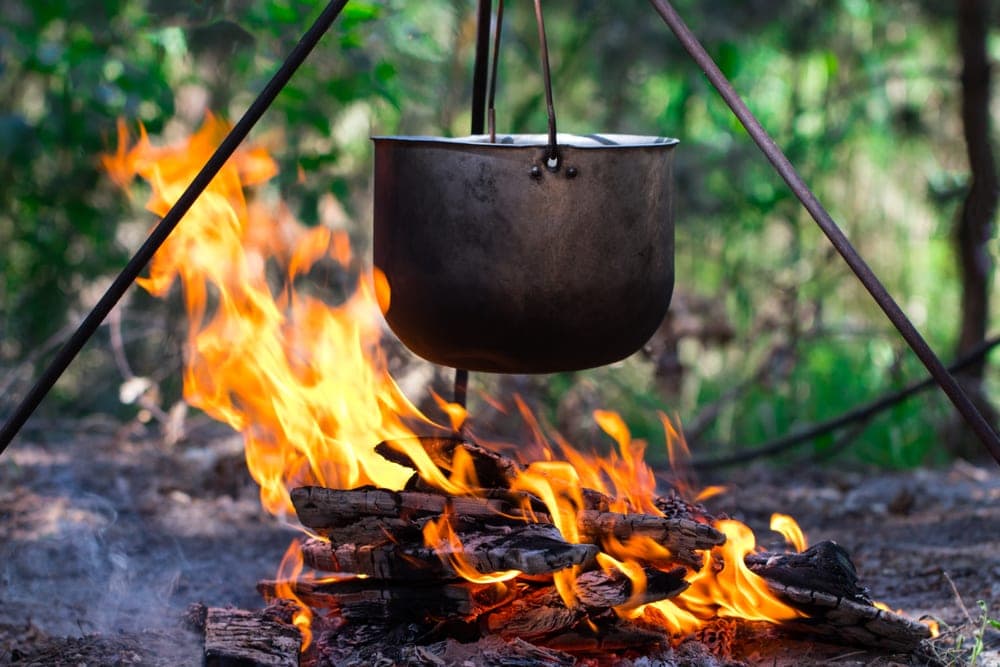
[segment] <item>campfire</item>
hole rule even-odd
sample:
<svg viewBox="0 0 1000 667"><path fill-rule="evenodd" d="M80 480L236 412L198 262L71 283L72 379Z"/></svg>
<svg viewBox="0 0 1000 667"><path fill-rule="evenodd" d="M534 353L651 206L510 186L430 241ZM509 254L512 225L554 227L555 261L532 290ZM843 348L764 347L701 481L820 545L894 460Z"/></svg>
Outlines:
<svg viewBox="0 0 1000 667"><path fill-rule="evenodd" d="M723 657L740 629L767 627L824 636L845 644L911 651L932 629L870 600L845 550L828 541L808 547L793 518L775 514L770 528L786 537L786 552L761 552L749 526L706 510L698 493L682 483L664 484L644 460L645 443L634 439L618 414L598 410L593 418L616 446L603 456L578 449L538 421L525 404L514 399L533 437L512 447L481 438L462 405L438 401L451 423L438 425L408 400L387 371L381 314L393 296L384 278L361 268L344 232L298 226L284 209L246 198L248 189L274 176L277 166L262 147L251 147L238 151L158 252L142 285L154 295L165 296L179 280L191 320L184 382L186 400L244 435L246 460L267 511L296 521L306 535L292 543L274 580L260 582L259 590L271 604L264 612L212 609L203 614L207 661L247 660L245 664L296 664L300 657L309 664L374 664L378 655L401 664L452 664L466 655L477 664L572 664L575 659L663 655L692 640ZM143 133L131 147L126 126L121 124L118 151L103 158L110 175L125 188L139 175L152 189L147 208L164 215L228 128L211 116L197 133L174 147L155 147ZM329 263L346 275L360 275L352 292L336 305L299 286L318 263ZM668 447L683 452L683 439L667 417L661 415ZM275 267L284 271L276 286Z"/></svg>

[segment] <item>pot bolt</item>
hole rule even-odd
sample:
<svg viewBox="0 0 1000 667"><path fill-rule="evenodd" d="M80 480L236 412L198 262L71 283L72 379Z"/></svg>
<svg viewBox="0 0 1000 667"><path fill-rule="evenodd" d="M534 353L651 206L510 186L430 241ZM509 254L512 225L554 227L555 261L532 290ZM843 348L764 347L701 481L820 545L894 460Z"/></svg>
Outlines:
<svg viewBox="0 0 1000 667"><path fill-rule="evenodd" d="M568 167L566 171L566 176L571 179L576 177L578 175L578 171L576 167Z"/></svg>
<svg viewBox="0 0 1000 667"><path fill-rule="evenodd" d="M537 180L541 179L542 175L542 169L536 165L531 168L530 174L531 178Z"/></svg>

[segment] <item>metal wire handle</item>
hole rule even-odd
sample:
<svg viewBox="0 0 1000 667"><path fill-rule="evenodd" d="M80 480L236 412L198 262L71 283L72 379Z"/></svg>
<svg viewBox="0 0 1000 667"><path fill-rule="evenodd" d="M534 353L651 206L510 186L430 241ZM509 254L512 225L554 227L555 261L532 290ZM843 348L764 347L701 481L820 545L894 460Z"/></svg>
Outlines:
<svg viewBox="0 0 1000 667"><path fill-rule="evenodd" d="M557 171L559 164L556 122L552 91L550 67L546 33L540 0L535 0L534 5L539 38L548 123L548 145L546 165L550 170ZM504 4L504 0L498 0L497 11L493 35L492 58L487 108L487 120L490 143L496 143L495 110L495 99L498 76L498 65L502 31Z"/></svg>
<svg viewBox="0 0 1000 667"><path fill-rule="evenodd" d="M541 4L541 0L535 0L534 4L539 36L548 121L548 149L547 166L550 171L556 171L559 167L559 159L557 141L556 119L553 100L547 40Z"/></svg>
<svg viewBox="0 0 1000 667"><path fill-rule="evenodd" d="M501 39L503 16L504 0L498 0L497 15L496 14L493 44L491 74L489 84L488 107L487 113L488 125L488 130L491 143L496 143L495 112L495 99L497 83L499 52Z"/></svg>

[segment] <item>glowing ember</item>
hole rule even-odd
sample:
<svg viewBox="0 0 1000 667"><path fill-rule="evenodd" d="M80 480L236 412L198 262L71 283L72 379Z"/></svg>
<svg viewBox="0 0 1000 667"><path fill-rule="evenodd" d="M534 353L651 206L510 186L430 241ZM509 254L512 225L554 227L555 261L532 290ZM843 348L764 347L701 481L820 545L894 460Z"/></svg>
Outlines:
<svg viewBox="0 0 1000 667"><path fill-rule="evenodd" d="M346 235L323 228L307 229L260 205L247 204L244 189L273 177L277 166L262 149L244 148L229 161L154 258L149 276L140 283L154 295L165 296L175 281L180 281L190 319L184 390L187 401L240 432L245 440L246 460L267 511L284 516L292 508L289 490L308 484L348 490L367 484L391 490L401 489L412 472L375 454L375 444L391 439L414 462L424 482L452 496L480 494L475 468L464 452L457 450L447 477L422 447L414 429L444 433L464 426L468 415L458 406L439 400L451 427L434 424L408 401L390 376L379 343L383 332L381 316L391 301L389 285L380 272L360 280L355 291L335 306L294 288L295 282L322 261L350 271L353 259ZM527 492L540 499L566 542L579 543L585 489L596 490L611 499L611 511L664 516L656 504L656 478L644 459L646 443L633 439L620 415L605 410L594 413L595 421L617 446L606 457L579 452L557 435L548 435L517 396L514 400L544 454L512 479L512 492ZM740 522L725 520L714 524L729 540L711 551L700 570L689 575L690 588L674 600L641 606L624 604L618 612L659 623L674 633L687 633L720 616L778 622L801 615L772 595L765 582L747 569L742 558L756 548L752 531ZM130 149L125 124L120 125L118 152L103 159L114 180L125 188L138 174L153 187L147 208L163 216L209 156L227 128L211 116L191 139L172 147L153 147L144 132ZM600 566L619 570L632 581L632 600L640 599L646 583L643 566L670 567L672 554L647 536L620 540L609 534L601 542ZM447 518L425 524L424 537L464 578L476 582L501 582L520 576L519 571L480 572L461 560L459 539ZM283 560L278 578L286 582L300 578L302 555L295 542ZM574 604L575 567L554 574L554 583L568 606ZM799 549L806 547L800 530L788 516L771 525ZM683 440L666 417L661 415L672 462L686 451ZM311 612L302 603L295 619L309 645ZM285 283L277 290L268 282L268 267L276 264L284 269ZM298 600L287 583L278 595ZM527 502L522 509L527 517L537 516ZM714 487L701 492L704 498L721 491Z"/></svg>

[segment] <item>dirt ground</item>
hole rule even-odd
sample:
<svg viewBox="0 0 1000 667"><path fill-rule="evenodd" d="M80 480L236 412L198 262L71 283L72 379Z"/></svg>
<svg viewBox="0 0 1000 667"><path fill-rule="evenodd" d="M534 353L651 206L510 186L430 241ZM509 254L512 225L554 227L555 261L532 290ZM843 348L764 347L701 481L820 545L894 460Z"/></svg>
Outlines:
<svg viewBox="0 0 1000 667"><path fill-rule="evenodd" d="M29 665L198 665L202 662L201 637L180 624L189 603L250 608L263 606L255 590L256 580L271 577L295 531L263 512L244 466L240 438L214 425L198 424L183 443L168 448L142 427L99 421L34 425L0 459L0 664ZM847 665L934 664L969 664L968 653L981 620L980 599L994 618L1000 617L1000 470L960 462L947 469L896 473L755 467L716 476L730 492L707 503L712 511L725 512L752 525L765 544L777 537L765 529L771 512L785 512L797 517L811 543L830 538L847 548L872 596L916 618L926 614L940 620L945 634L922 655L892 656L795 640L758 642L738 656L751 665ZM1000 665L1000 634L987 629L979 665Z"/></svg>

